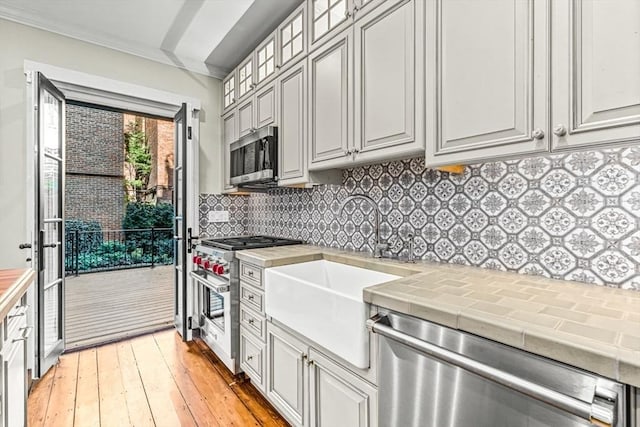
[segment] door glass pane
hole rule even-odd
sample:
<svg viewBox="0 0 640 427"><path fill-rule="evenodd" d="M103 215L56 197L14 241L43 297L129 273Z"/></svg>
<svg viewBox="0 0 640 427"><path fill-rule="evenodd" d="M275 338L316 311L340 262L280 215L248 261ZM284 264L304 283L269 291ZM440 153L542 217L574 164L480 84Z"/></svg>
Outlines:
<svg viewBox="0 0 640 427"><path fill-rule="evenodd" d="M315 22L314 27L314 33L316 37L317 38L321 36L328 31L328 14L324 14Z"/></svg>
<svg viewBox="0 0 640 427"><path fill-rule="evenodd" d="M50 93L44 89L42 97L43 119L42 128L43 144L45 153L58 157L62 156L61 155L60 110L59 101Z"/></svg>
<svg viewBox="0 0 640 427"><path fill-rule="evenodd" d="M340 0L339 2L334 5L331 9L330 14L331 15L330 20L329 28L333 28L336 26L346 18L345 16L346 8L344 0Z"/></svg>
<svg viewBox="0 0 640 427"><path fill-rule="evenodd" d="M57 160L45 157L43 175L44 175L43 190L44 215L46 219L51 218L59 218L59 190L60 180L59 178L60 164Z"/></svg>
<svg viewBox="0 0 640 427"><path fill-rule="evenodd" d="M282 40L282 44L287 44L291 38L291 33L290 26L288 25L284 28L283 29L281 34Z"/></svg>
<svg viewBox="0 0 640 427"><path fill-rule="evenodd" d="M44 290L45 316L44 341L45 355L50 352L60 338L59 329L59 316L58 303L60 285L56 285Z"/></svg>
<svg viewBox="0 0 640 427"><path fill-rule="evenodd" d="M292 46L293 53L294 55L300 53L302 50L302 35L298 35L293 41L293 48Z"/></svg>
<svg viewBox="0 0 640 427"><path fill-rule="evenodd" d="M293 23L293 27L292 34L295 35L296 35L302 32L302 15L300 14L294 19Z"/></svg>
<svg viewBox="0 0 640 427"><path fill-rule="evenodd" d="M205 295L205 299L204 304L205 304L204 311L205 316L209 319L224 332L225 330L224 301L224 296L213 291L205 287L204 290Z"/></svg>
<svg viewBox="0 0 640 427"><path fill-rule="evenodd" d="M328 9L328 0L315 0L314 5L314 11L316 16L317 16L321 14Z"/></svg>

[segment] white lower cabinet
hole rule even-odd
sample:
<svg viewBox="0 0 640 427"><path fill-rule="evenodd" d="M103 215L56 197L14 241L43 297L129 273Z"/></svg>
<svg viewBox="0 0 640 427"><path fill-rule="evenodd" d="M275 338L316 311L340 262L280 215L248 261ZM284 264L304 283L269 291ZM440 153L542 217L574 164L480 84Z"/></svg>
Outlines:
<svg viewBox="0 0 640 427"><path fill-rule="evenodd" d="M377 391L375 387L307 343L271 322L267 322L267 389L266 396L288 421L297 426L330 427L334 426L353 427L377 427Z"/></svg>
<svg viewBox="0 0 640 427"><path fill-rule="evenodd" d="M310 426L317 427L347 426L358 427L371 427L377 425L377 392L376 388L330 359L312 348L309 352L309 376Z"/></svg>
<svg viewBox="0 0 640 427"><path fill-rule="evenodd" d="M2 323L2 338L0 354L0 379L1 389L0 426L10 427L26 425L27 377L27 348L26 344L32 328L28 327L27 319L28 306L24 298L12 309Z"/></svg>
<svg viewBox="0 0 640 427"><path fill-rule="evenodd" d="M9 351L2 356L2 365L4 377L3 401L4 405L4 426L21 426L26 425L26 399L27 395L26 366L26 348L24 339L14 342L9 345Z"/></svg>

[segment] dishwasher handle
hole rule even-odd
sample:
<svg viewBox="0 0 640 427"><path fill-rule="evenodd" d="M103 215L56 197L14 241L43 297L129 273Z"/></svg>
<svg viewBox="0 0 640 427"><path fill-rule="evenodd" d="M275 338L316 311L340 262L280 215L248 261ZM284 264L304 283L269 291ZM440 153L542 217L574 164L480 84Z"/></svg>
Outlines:
<svg viewBox="0 0 640 427"><path fill-rule="evenodd" d="M589 403L583 401L487 365L465 356L406 334L395 329L390 325L387 316L377 315L367 320L367 327L370 331L405 345L419 352L436 359L475 374L495 383L526 395L534 399L548 404L586 420L599 427L611 427L615 425L617 418L616 404L618 396L615 391L600 387L595 387L593 402Z"/></svg>

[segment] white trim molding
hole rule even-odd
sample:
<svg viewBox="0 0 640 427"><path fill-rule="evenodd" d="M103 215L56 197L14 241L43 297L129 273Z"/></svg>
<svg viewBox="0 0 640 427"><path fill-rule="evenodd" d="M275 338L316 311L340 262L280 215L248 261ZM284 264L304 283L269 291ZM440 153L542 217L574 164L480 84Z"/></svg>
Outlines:
<svg viewBox="0 0 640 427"><path fill-rule="evenodd" d="M201 103L199 99L138 85L67 69L37 62L25 60L24 65L25 73L41 72L59 88L65 95L69 99L120 109L127 110L159 116L172 118L180 108L183 102L190 104L194 110L201 110Z"/></svg>

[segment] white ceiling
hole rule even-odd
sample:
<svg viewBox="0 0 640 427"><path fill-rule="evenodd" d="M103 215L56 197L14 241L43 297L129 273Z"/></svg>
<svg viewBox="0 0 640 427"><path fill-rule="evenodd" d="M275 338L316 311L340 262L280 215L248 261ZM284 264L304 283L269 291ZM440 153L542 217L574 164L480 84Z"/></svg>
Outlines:
<svg viewBox="0 0 640 427"><path fill-rule="evenodd" d="M0 17L111 48L200 73L222 78L236 63L218 63L210 57L214 51L252 5L255 0L0 0ZM242 46L244 50L253 48L253 46ZM266 0L275 4L276 0Z"/></svg>

